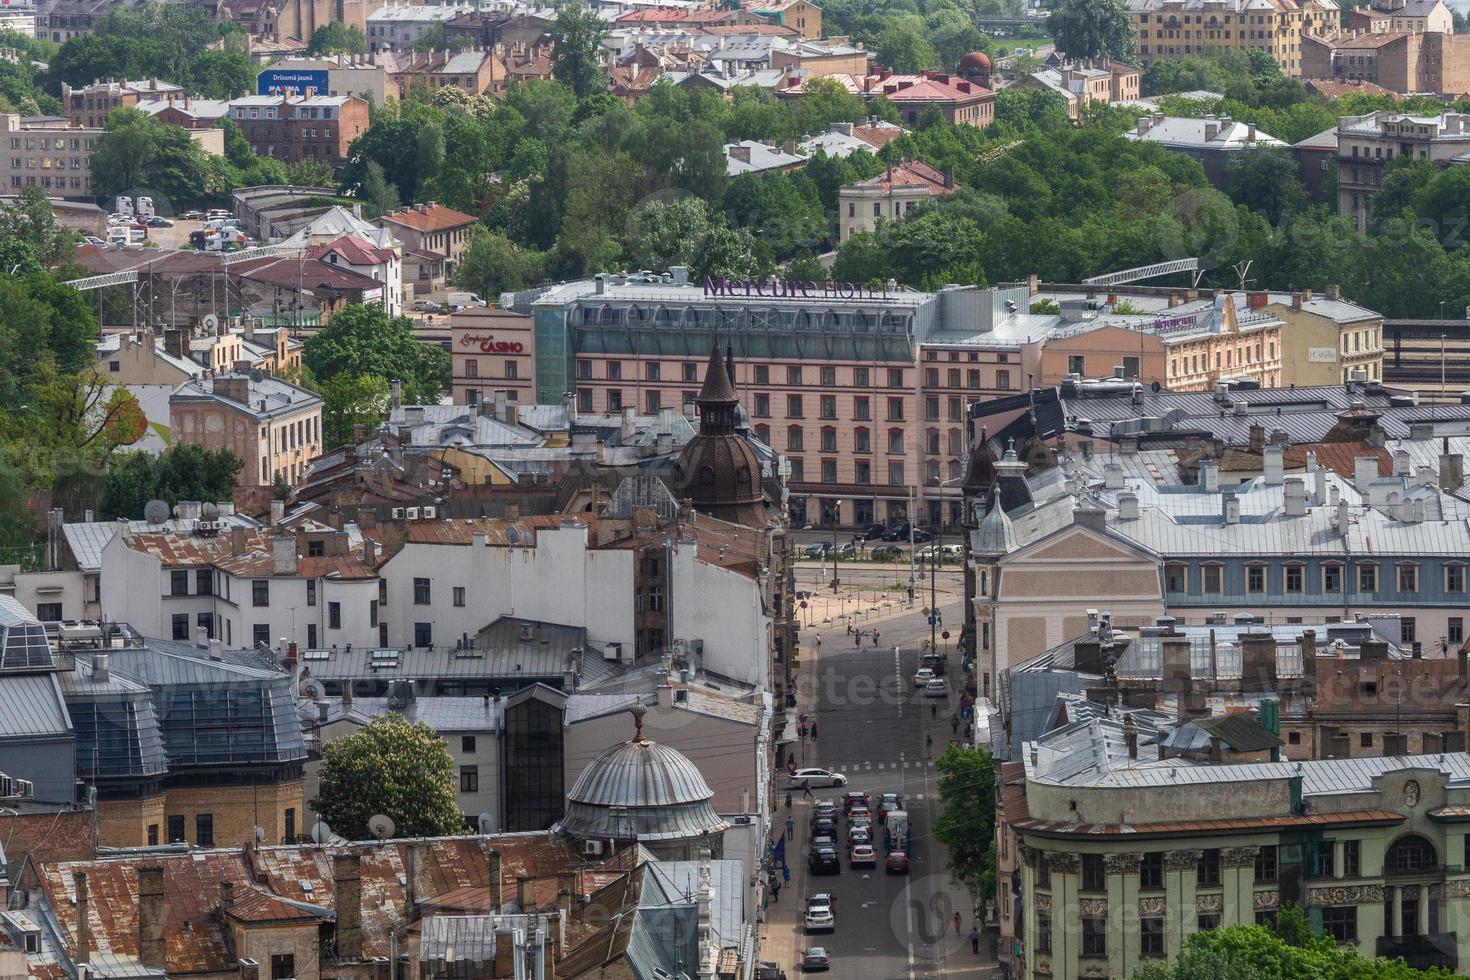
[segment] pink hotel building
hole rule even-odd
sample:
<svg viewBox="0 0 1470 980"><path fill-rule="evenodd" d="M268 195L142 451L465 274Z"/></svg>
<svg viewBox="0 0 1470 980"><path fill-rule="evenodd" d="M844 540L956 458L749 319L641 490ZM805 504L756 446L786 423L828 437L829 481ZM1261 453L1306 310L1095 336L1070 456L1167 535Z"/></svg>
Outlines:
<svg viewBox="0 0 1470 980"><path fill-rule="evenodd" d="M845 527L902 519L958 524L967 403L1025 389L1020 346L1027 316L1027 291L949 287L934 293L834 284L689 282L677 268L666 275L605 276L502 297L492 344L484 343L490 321L482 315L453 319L453 385L455 402L473 403L497 396L554 405L570 396L581 413L617 412L630 408L647 415L669 406L691 415L712 339L734 350L737 391L750 428L788 461L792 519L799 524L829 524L834 512ZM505 315L511 311L524 315L519 328Z"/></svg>

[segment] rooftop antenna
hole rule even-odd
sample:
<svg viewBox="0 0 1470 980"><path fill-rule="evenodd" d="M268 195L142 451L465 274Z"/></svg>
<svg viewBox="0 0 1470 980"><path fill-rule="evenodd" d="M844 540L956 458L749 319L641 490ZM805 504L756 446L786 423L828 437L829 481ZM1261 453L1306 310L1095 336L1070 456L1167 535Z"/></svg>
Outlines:
<svg viewBox="0 0 1470 980"><path fill-rule="evenodd" d="M1235 264L1233 268L1237 275L1239 280L1239 290L1245 292L1248 283L1256 282L1256 280L1246 278L1253 260L1247 259Z"/></svg>

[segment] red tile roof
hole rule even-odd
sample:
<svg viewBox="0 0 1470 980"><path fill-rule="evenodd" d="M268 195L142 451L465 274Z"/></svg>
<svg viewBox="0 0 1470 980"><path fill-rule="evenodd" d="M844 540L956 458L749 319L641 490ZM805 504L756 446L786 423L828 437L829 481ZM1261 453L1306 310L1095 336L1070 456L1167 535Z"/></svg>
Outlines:
<svg viewBox="0 0 1470 980"><path fill-rule="evenodd" d="M927 71L917 74L895 74L886 69L878 69L865 76L857 76L847 73L837 73L819 77L833 81L854 94L883 95L895 103L969 103L995 97L993 91L981 85L946 73ZM812 76L804 76L778 94L796 96L802 94L803 85L810 80L817 80Z"/></svg>
<svg viewBox="0 0 1470 980"><path fill-rule="evenodd" d="M476 221L474 217L445 206L433 203L402 209L382 215L381 221L411 228L423 232L434 232L457 228L472 224Z"/></svg>
<svg viewBox="0 0 1470 980"><path fill-rule="evenodd" d="M945 173L922 161L910 161L890 167L883 173L854 185L860 187L879 188L888 193L894 188L907 187L927 188L932 196L940 196L954 192L954 187L948 182Z"/></svg>
<svg viewBox="0 0 1470 980"><path fill-rule="evenodd" d="M899 137L905 135L905 131L902 127L892 126L864 126L854 125L852 133L854 137L858 138L880 149Z"/></svg>
<svg viewBox="0 0 1470 980"><path fill-rule="evenodd" d="M397 257L393 249L380 247L358 236L347 234L329 243L308 246L307 255L312 258L320 259L331 253L335 252L351 265L376 265L389 263Z"/></svg>
<svg viewBox="0 0 1470 980"><path fill-rule="evenodd" d="M1310 91L1330 99L1337 99L1349 94L1381 95L1396 96L1393 91L1371 82L1363 81L1306 80L1302 83Z"/></svg>

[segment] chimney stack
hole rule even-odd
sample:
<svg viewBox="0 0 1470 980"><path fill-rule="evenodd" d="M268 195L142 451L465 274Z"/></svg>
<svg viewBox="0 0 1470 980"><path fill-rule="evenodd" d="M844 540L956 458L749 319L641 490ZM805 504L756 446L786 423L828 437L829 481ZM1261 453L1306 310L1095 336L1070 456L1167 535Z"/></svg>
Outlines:
<svg viewBox="0 0 1470 980"><path fill-rule="evenodd" d="M361 896L360 859L356 852L348 853L339 853L334 856L334 881L336 922L335 929L337 958L342 959L361 959L363 952L363 939L361 921Z"/></svg>
<svg viewBox="0 0 1470 980"><path fill-rule="evenodd" d="M138 911L139 961L145 966L161 971L165 969L164 929L166 920L164 902L164 868L156 865L138 868Z"/></svg>
<svg viewBox="0 0 1470 980"><path fill-rule="evenodd" d="M272 571L274 575L289 576L297 574L298 562L295 537L291 535L279 535L271 538L273 564Z"/></svg>
<svg viewBox="0 0 1470 980"><path fill-rule="evenodd" d="M78 922L76 948L76 963L81 964L89 963L92 955L92 939L90 921L90 898L87 874L83 871L78 871L73 874L76 896L77 918Z"/></svg>

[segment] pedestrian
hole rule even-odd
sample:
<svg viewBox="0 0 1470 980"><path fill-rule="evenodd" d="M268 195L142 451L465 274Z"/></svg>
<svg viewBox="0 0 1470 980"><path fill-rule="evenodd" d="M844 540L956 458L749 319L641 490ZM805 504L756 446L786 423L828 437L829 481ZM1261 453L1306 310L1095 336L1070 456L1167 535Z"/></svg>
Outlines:
<svg viewBox="0 0 1470 980"><path fill-rule="evenodd" d="M932 734L926 734L926 751L932 752L933 739Z"/></svg>
<svg viewBox="0 0 1470 980"><path fill-rule="evenodd" d="M798 731L800 739L805 739L807 732L807 726L803 723L799 725Z"/></svg>
<svg viewBox="0 0 1470 980"><path fill-rule="evenodd" d="M794 753L788 752L787 765L788 769L794 774L795 770L795 762Z"/></svg>
<svg viewBox="0 0 1470 980"><path fill-rule="evenodd" d="M785 799L785 808L789 811L792 805L792 796L790 792L787 792Z"/></svg>
<svg viewBox="0 0 1470 980"><path fill-rule="evenodd" d="M815 644L816 648L820 649L822 645L822 642L820 633L817 633L815 637Z"/></svg>
<svg viewBox="0 0 1470 980"><path fill-rule="evenodd" d="M931 719L937 719L938 702L931 702Z"/></svg>
<svg viewBox="0 0 1470 980"><path fill-rule="evenodd" d="M860 630L854 633L855 647L860 647L862 640L863 636L863 632Z"/></svg>
<svg viewBox="0 0 1470 980"><path fill-rule="evenodd" d="M980 935L976 927L972 927L969 936L973 954L978 955L979 944L980 940Z"/></svg>
<svg viewBox="0 0 1470 980"><path fill-rule="evenodd" d="M957 735L959 724L959 720L957 715L952 715L951 722L952 733Z"/></svg>
<svg viewBox="0 0 1470 980"><path fill-rule="evenodd" d="M953 922L956 935L960 934L961 924L961 915L957 910L953 916Z"/></svg>
<svg viewBox="0 0 1470 980"><path fill-rule="evenodd" d="M794 839L794 830L795 824L794 817L788 815L786 822L786 826L787 836Z"/></svg>
<svg viewBox="0 0 1470 980"><path fill-rule="evenodd" d="M874 647L878 646L879 640L879 631L875 629L872 636Z"/></svg>
<svg viewBox="0 0 1470 980"><path fill-rule="evenodd" d="M804 799L814 799L814 796L811 790L811 785L810 780L804 780L802 784Z"/></svg>
<svg viewBox="0 0 1470 980"><path fill-rule="evenodd" d="M846 624L846 629L847 635L851 636L854 630L852 624Z"/></svg>
<svg viewBox="0 0 1470 980"><path fill-rule="evenodd" d="M772 888L773 902L778 903L779 901L779 895L782 887L780 879L773 877L771 884Z"/></svg>
<svg viewBox="0 0 1470 980"><path fill-rule="evenodd" d="M817 723L813 721L810 728L810 733L813 740L817 740Z"/></svg>

